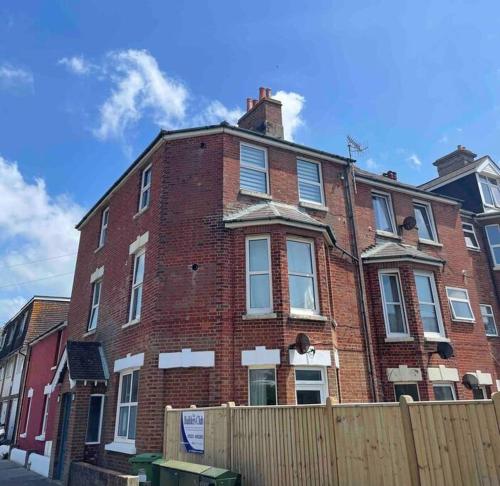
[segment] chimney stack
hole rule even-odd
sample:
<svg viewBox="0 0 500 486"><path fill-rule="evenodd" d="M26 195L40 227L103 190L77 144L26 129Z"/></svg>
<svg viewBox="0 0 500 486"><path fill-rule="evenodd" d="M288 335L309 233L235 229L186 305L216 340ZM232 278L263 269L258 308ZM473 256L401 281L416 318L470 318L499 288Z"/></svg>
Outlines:
<svg viewBox="0 0 500 486"><path fill-rule="evenodd" d="M458 145L456 150L440 158L432 164L437 167L438 173L440 177L448 174L454 171L471 163L475 161L476 154L469 150L463 145Z"/></svg>
<svg viewBox="0 0 500 486"><path fill-rule="evenodd" d="M265 135L283 139L282 105L281 102L272 98L272 93L271 88L259 87L259 99L257 100L251 98L247 98L247 112L242 116L238 122L238 127L258 132Z"/></svg>
<svg viewBox="0 0 500 486"><path fill-rule="evenodd" d="M383 176L393 180L397 181L397 173L394 171L390 170L382 174Z"/></svg>

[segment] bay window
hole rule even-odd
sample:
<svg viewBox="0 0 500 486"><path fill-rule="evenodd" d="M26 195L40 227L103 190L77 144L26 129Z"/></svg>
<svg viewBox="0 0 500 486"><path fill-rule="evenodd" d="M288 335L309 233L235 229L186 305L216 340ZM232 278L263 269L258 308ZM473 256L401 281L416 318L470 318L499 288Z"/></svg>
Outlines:
<svg viewBox="0 0 500 486"><path fill-rule="evenodd" d="M445 336L438 296L434 276L431 272L414 271L420 314L425 336Z"/></svg>
<svg viewBox="0 0 500 486"><path fill-rule="evenodd" d="M409 335L401 288L399 273L397 270L381 270L379 273L379 284L380 284L386 332L388 337L400 337Z"/></svg>
<svg viewBox="0 0 500 486"><path fill-rule="evenodd" d="M252 236L247 238L246 243L246 278L247 300L247 313L263 313L272 312L272 295L271 272L270 237L266 235L264 236Z"/></svg>

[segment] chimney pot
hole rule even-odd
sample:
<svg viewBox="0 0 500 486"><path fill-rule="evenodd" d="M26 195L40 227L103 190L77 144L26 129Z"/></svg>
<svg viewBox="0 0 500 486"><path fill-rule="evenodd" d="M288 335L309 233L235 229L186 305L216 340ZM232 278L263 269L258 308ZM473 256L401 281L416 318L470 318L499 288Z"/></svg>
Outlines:
<svg viewBox="0 0 500 486"><path fill-rule="evenodd" d="M260 100L266 97L266 89L267 88L261 87L259 89L259 100Z"/></svg>
<svg viewBox="0 0 500 486"><path fill-rule="evenodd" d="M271 98L272 96L272 90L270 88L266 88L266 96L267 98Z"/></svg>
<svg viewBox="0 0 500 486"><path fill-rule="evenodd" d="M247 111L250 111L251 110L253 106L253 102L252 98L247 98L246 103L247 101Z"/></svg>

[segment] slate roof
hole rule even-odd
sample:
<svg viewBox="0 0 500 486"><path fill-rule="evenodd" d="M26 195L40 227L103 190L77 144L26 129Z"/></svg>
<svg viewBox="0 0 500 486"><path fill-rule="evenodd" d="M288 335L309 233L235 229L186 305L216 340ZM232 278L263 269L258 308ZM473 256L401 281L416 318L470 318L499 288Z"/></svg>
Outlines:
<svg viewBox="0 0 500 486"><path fill-rule="evenodd" d="M427 262L430 264L441 265L445 263L445 260L430 255L412 246L393 242L387 242L383 243L379 243L369 248L362 253L361 258L367 263L375 263L381 260L391 260L395 261L400 260L415 260Z"/></svg>
<svg viewBox="0 0 500 486"><path fill-rule="evenodd" d="M243 223L262 222L264 225L267 221L280 220L287 222L297 223L308 226L314 227L322 231L326 231L333 242L335 242L335 238L333 230L331 226L312 217L304 211L294 206L271 201L263 203L255 204L235 213L225 216L224 223Z"/></svg>
<svg viewBox="0 0 500 486"><path fill-rule="evenodd" d="M474 172L482 163L486 160L487 156L483 156L476 160L449 173L439 177L433 179L419 186L420 189L426 190L431 189L435 186L442 183L461 175L467 175Z"/></svg>
<svg viewBox="0 0 500 486"><path fill-rule="evenodd" d="M102 350L101 344L97 342L90 342L68 341L66 347L67 357L67 361L70 377L73 380L104 381L109 379L109 374Z"/></svg>

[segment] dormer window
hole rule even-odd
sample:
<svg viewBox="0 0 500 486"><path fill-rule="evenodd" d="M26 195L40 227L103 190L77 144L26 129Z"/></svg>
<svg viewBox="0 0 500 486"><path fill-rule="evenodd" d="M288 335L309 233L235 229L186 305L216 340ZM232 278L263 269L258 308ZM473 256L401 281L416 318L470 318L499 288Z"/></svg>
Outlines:
<svg viewBox="0 0 500 486"><path fill-rule="evenodd" d="M484 205L491 207L500 207L500 188L496 179L482 175L478 175L482 197Z"/></svg>

